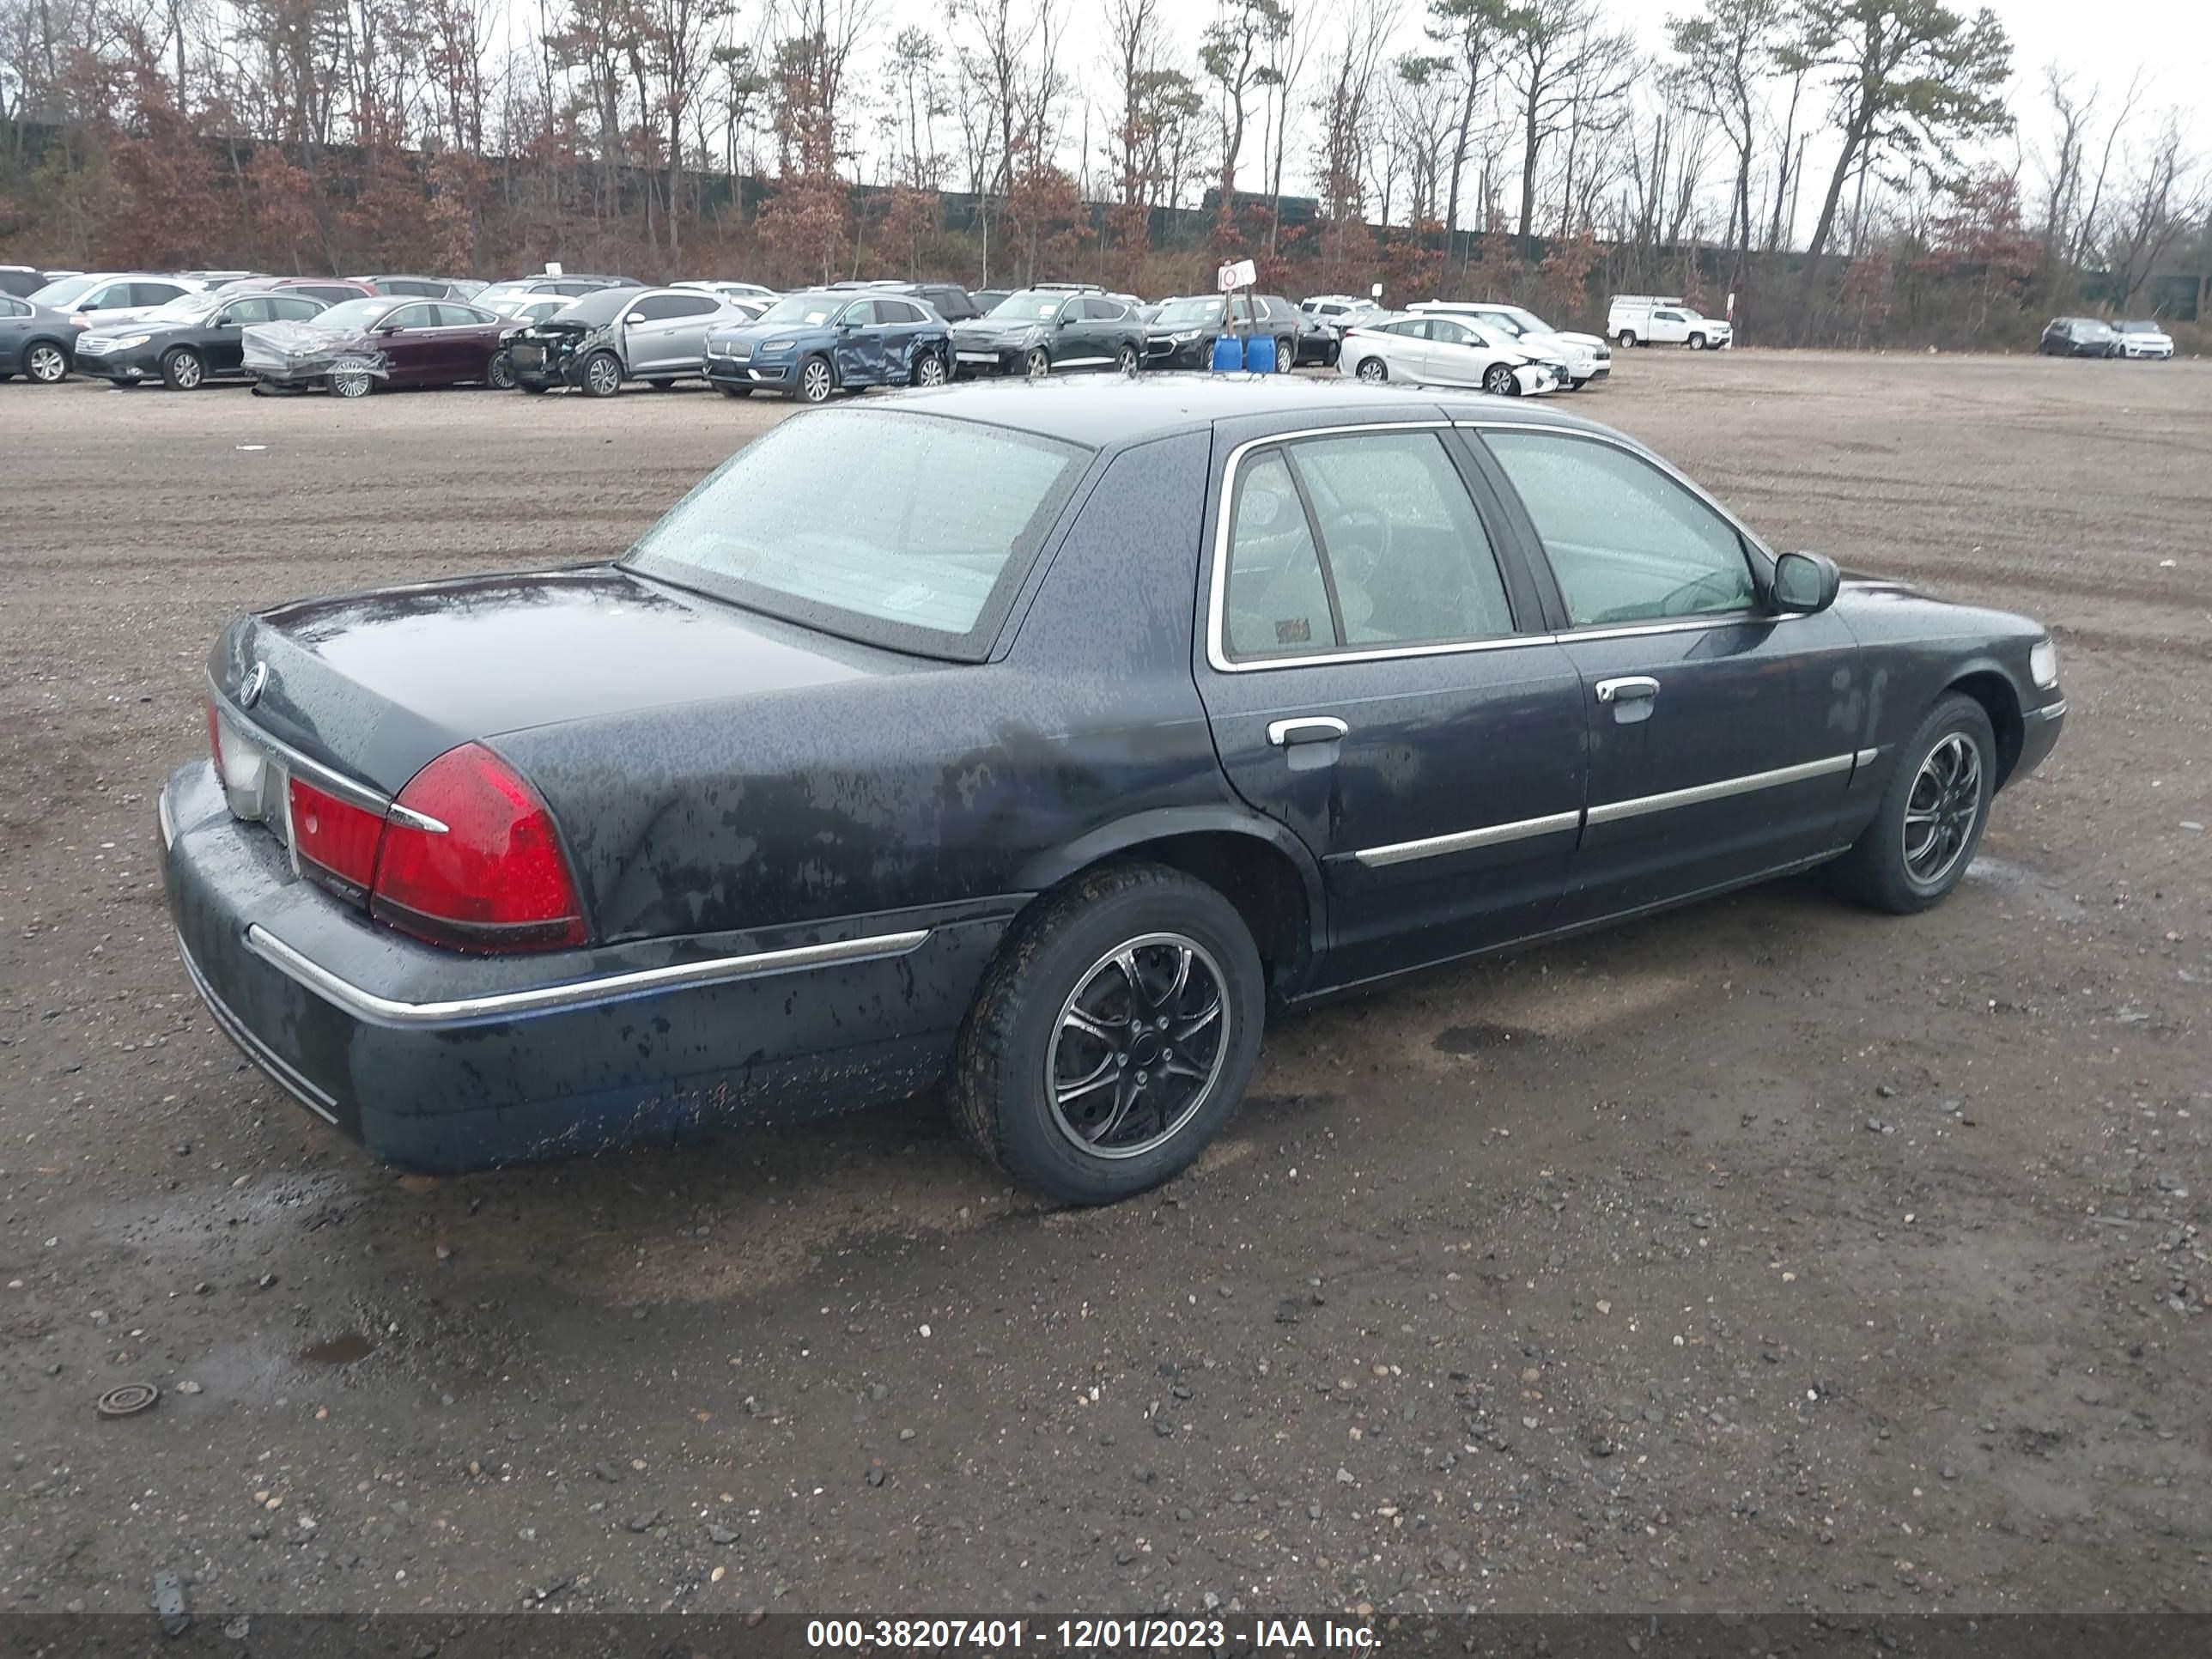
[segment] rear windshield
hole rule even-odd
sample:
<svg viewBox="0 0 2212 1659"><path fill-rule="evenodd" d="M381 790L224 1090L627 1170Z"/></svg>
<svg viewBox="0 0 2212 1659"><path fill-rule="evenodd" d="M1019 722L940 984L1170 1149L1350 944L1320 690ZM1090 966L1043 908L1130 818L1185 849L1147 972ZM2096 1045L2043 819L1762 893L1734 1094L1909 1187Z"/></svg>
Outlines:
<svg viewBox="0 0 2212 1659"><path fill-rule="evenodd" d="M809 412L785 421L738 452L642 537L623 562L640 572L841 636L921 654L974 661L986 657L1022 578L1080 477L1088 453L1079 447L994 426L904 411L858 409Z"/></svg>

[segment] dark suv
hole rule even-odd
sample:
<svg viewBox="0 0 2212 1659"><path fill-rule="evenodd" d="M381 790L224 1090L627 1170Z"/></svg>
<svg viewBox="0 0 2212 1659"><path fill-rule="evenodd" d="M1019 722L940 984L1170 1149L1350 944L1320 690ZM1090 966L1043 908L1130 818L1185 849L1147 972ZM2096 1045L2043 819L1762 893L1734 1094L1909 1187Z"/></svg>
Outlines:
<svg viewBox="0 0 2212 1659"><path fill-rule="evenodd" d="M2054 319L2045 328L2038 348L2043 355L2083 357L2110 357L2120 355L2123 345L2112 326L2100 319L2077 317Z"/></svg>
<svg viewBox="0 0 2212 1659"><path fill-rule="evenodd" d="M1146 332L1127 302L1091 285L1040 283L1011 294L987 315L953 326L956 374L1024 374L1033 378L1067 369L1109 368L1133 371L1143 363Z"/></svg>
<svg viewBox="0 0 2212 1659"><path fill-rule="evenodd" d="M1202 369L1210 366L1214 341L1224 333L1272 335L1276 342L1278 372L1308 363L1334 365L1340 347L1340 331L1307 313L1280 295L1238 294L1231 305L1227 296L1217 293L1171 299L1162 304L1147 330L1146 367Z"/></svg>

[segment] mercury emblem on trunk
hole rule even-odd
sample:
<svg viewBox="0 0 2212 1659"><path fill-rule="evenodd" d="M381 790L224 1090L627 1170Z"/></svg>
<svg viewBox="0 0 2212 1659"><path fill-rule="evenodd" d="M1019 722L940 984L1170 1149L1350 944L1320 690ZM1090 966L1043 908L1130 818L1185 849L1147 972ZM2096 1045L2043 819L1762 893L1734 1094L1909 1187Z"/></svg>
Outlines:
<svg viewBox="0 0 2212 1659"><path fill-rule="evenodd" d="M268 677L265 662L257 661L251 667L242 681L239 693L239 701L240 708L250 709L258 702L265 687Z"/></svg>

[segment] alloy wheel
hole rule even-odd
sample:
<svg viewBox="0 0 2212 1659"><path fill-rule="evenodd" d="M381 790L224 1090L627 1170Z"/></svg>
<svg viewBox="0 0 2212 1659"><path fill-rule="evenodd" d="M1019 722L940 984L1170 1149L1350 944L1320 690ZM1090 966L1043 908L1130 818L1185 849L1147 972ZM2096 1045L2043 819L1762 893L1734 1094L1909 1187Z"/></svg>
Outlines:
<svg viewBox="0 0 2212 1659"><path fill-rule="evenodd" d="M42 343L33 347L27 359L26 368L29 379L42 384L54 384L64 378L67 367L66 360L59 349L51 344Z"/></svg>
<svg viewBox="0 0 2212 1659"><path fill-rule="evenodd" d="M1518 391L1517 381L1510 368L1504 364L1493 364L1484 374L1483 391L1496 396L1514 396Z"/></svg>
<svg viewBox="0 0 2212 1659"><path fill-rule="evenodd" d="M488 364L486 380L491 388L503 391L512 389L517 385L517 380L511 356L505 350L494 354Z"/></svg>
<svg viewBox="0 0 2212 1659"><path fill-rule="evenodd" d="M828 364L818 358L809 362L803 369L801 378L802 394L805 401L815 404L825 403L830 396L833 389L832 377Z"/></svg>
<svg viewBox="0 0 2212 1659"><path fill-rule="evenodd" d="M586 366L586 377L588 391L595 397L605 398L614 396L619 390L621 377L620 366L611 356L604 353L593 357Z"/></svg>
<svg viewBox="0 0 2212 1659"><path fill-rule="evenodd" d="M1203 945L1179 933L1153 933L1127 941L1102 957L1081 976L1060 1011L1042 1077L1055 1126L1082 1151L1108 1159L1134 1158L1164 1144L1192 1119L1212 1096L1231 1049L1230 1020L1220 966Z"/></svg>
<svg viewBox="0 0 2212 1659"><path fill-rule="evenodd" d="M1966 732L1954 731L1940 740L1923 759L1915 776L1903 816L1903 848L1905 866L1912 879L1925 888L1942 882L1970 842L1982 809L1982 760L1978 746Z"/></svg>
<svg viewBox="0 0 2212 1659"><path fill-rule="evenodd" d="M941 386L945 380L944 360L933 352L923 355L917 367L916 374L917 384L925 387Z"/></svg>
<svg viewBox="0 0 2212 1659"><path fill-rule="evenodd" d="M171 383L176 389L188 391L196 389L203 383L204 367L196 353L181 351L173 355L170 367Z"/></svg>
<svg viewBox="0 0 2212 1659"><path fill-rule="evenodd" d="M1030 379L1042 379L1050 373L1051 361L1048 352L1041 347L1032 349L1027 355L1025 361L1026 372Z"/></svg>
<svg viewBox="0 0 2212 1659"><path fill-rule="evenodd" d="M1387 368L1379 358L1369 357L1360 362L1356 372L1356 376L1358 380L1371 383L1378 383L1387 380Z"/></svg>
<svg viewBox="0 0 2212 1659"><path fill-rule="evenodd" d="M357 398L368 395L373 386L373 377L364 369L334 371L328 378L329 391L340 398Z"/></svg>
<svg viewBox="0 0 2212 1659"><path fill-rule="evenodd" d="M1123 374L1133 374L1139 367L1139 357L1135 347L1125 344L1117 352L1117 367Z"/></svg>

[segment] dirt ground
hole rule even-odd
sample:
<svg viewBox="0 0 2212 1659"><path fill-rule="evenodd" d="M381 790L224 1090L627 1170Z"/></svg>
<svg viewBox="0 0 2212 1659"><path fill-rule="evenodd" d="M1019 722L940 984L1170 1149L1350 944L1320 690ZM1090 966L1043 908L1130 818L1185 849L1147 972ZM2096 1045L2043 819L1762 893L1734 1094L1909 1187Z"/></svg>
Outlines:
<svg viewBox="0 0 2212 1659"><path fill-rule="evenodd" d="M611 554L779 410L688 392L538 399L468 391L333 400L0 386L0 1608L139 1610L156 1570L178 1572L195 1612L550 1608L1019 1613L1253 1609L2212 1609L2212 365L1760 354L1623 356L1615 383L1570 405L1645 438L1713 486L1773 541L2044 617L2058 639L2071 718L2055 759L1998 804L1982 857L1950 903L1915 921L1874 918L1792 883L1320 1011L1272 1031L1252 1100L1197 1171L1157 1195L1102 1212L1051 1212L1007 1188L928 1111L912 1108L694 1149L431 1184L376 1168L242 1063L191 996L165 921L153 841L157 785L202 745L199 665L228 616L296 595ZM106 1421L94 1399L141 1380L165 1391L152 1411Z"/></svg>

